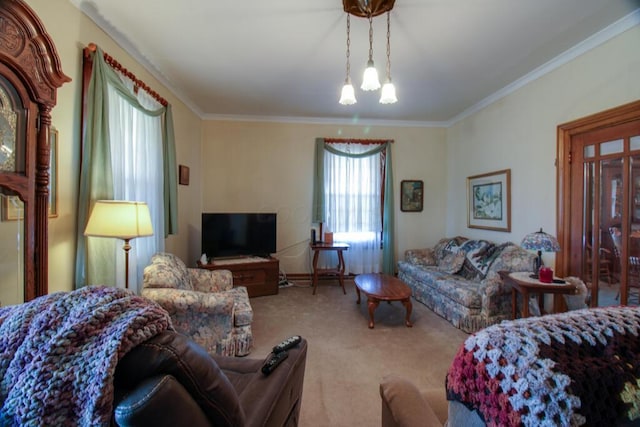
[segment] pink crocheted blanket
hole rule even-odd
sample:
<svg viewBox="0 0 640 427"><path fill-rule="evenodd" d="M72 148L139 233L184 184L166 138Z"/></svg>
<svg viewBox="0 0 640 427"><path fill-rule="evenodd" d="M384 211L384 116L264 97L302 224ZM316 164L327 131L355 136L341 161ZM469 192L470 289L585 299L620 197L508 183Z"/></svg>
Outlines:
<svg viewBox="0 0 640 427"><path fill-rule="evenodd" d="M447 399L461 402L478 413L488 426L525 426L636 425L640 423L640 307L609 307L574 311L560 314L505 322L489 327L470 336L460 348L446 376Z"/></svg>
<svg viewBox="0 0 640 427"><path fill-rule="evenodd" d="M136 345L171 327L168 314L157 304L124 290L107 287L86 287L76 291L56 293L41 297L24 304L0 308L0 425L7 426L29 425L36 426L108 426L111 419L113 400L113 377L118 360Z"/></svg>

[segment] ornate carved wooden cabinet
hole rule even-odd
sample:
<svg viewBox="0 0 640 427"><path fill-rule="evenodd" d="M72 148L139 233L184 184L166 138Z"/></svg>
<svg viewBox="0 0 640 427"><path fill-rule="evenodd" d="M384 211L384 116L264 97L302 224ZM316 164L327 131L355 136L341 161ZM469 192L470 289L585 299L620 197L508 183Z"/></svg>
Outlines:
<svg viewBox="0 0 640 427"><path fill-rule="evenodd" d="M2 0L0 8L0 193L2 216L0 227L0 258L11 262L0 261L0 292L4 292L10 287L17 288L17 294L23 286L23 300L27 301L48 292L48 224L49 172L51 109L56 105L56 89L71 79L62 72L59 58L54 45L39 19L23 0Z"/></svg>

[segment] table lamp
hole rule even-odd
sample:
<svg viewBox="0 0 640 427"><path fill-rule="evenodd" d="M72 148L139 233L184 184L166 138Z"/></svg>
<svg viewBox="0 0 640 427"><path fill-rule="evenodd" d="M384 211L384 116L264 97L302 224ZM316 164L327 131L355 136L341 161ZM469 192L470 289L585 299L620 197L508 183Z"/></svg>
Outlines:
<svg viewBox="0 0 640 427"><path fill-rule="evenodd" d="M148 236L152 235L153 231L149 209L146 203L134 201L114 200L98 200L95 204L91 212L84 234L86 236L119 238L124 240L125 262L125 286L128 290L129 272L129 250L131 249L130 240L137 237Z"/></svg>
<svg viewBox="0 0 640 427"><path fill-rule="evenodd" d="M555 237L547 233L543 232L542 228L539 229L541 230L527 234L522 240L521 245L524 249L533 250L537 250L537 257L534 262L534 274L529 277L538 279L538 274L542 261L541 255L543 251L546 252L556 252L560 251L560 245Z"/></svg>

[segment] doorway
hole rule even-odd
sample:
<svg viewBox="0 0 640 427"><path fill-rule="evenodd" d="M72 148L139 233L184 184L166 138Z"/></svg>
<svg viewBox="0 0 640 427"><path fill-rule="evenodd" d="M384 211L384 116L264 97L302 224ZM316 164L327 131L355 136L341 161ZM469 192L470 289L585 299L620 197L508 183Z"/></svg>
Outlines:
<svg viewBox="0 0 640 427"><path fill-rule="evenodd" d="M593 307L598 306L640 304L640 105L639 101L558 126L558 235L562 249L557 260L557 270L562 276L578 276L586 283L590 293L589 304Z"/></svg>

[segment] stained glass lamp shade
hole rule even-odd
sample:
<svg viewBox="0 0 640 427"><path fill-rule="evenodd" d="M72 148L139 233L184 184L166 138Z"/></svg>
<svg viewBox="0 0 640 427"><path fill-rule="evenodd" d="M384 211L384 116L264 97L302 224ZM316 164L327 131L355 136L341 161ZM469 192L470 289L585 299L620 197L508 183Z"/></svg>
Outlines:
<svg viewBox="0 0 640 427"><path fill-rule="evenodd" d="M533 250L537 250L537 257L534 266L534 274L537 278L538 270L542 264L542 260L541 256L542 252L556 252L560 251L560 247L559 243L555 237L547 233L543 232L542 228L539 229L541 230L527 234L522 240L521 245L524 249Z"/></svg>

